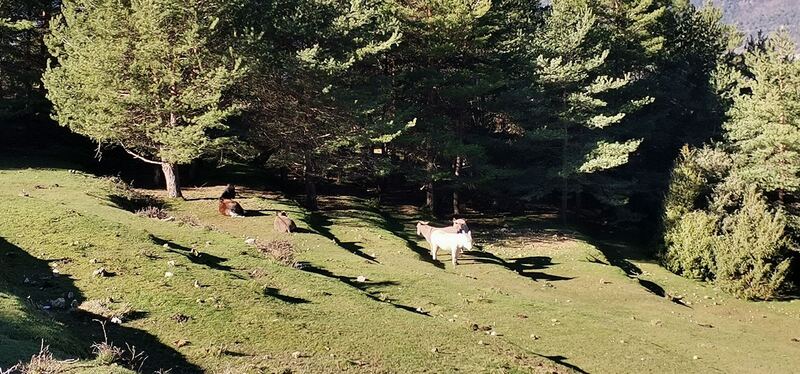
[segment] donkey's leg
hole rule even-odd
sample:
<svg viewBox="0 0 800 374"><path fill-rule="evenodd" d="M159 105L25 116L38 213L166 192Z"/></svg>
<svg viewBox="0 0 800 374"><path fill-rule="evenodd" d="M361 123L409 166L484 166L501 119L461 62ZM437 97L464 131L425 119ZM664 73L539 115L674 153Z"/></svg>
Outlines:
<svg viewBox="0 0 800 374"><path fill-rule="evenodd" d="M438 249L437 246L432 244L431 247L431 255L433 260L437 260L437 253Z"/></svg>
<svg viewBox="0 0 800 374"><path fill-rule="evenodd" d="M451 251L452 262L453 266L456 266L457 264L457 260L458 254L459 252L458 247L453 247Z"/></svg>

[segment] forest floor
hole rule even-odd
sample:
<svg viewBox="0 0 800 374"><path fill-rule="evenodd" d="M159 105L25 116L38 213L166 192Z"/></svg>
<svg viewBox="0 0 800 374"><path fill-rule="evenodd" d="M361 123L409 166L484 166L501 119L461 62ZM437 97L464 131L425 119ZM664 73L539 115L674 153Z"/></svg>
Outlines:
<svg viewBox="0 0 800 374"><path fill-rule="evenodd" d="M186 200L169 202L163 207L174 220L144 218L130 212L145 204L142 195L162 196L160 191L133 191L111 179L96 177L47 160L19 156L0 160L0 354L0 368L5 368L38 352L43 340L60 359L79 357L85 360L64 365L75 371L110 373L109 367L92 360L91 345L104 340L100 321L117 314L122 323L107 323L108 341L125 349L127 343L147 355L142 372L172 368L171 373L352 372L590 372L594 373L739 372L790 373L800 366L800 301L750 302L736 300L709 285L674 276L634 248L559 229L557 222L548 213L521 217L468 217L478 248L466 253L458 266L452 267L448 253L432 261L424 240L414 234L415 208L399 206L381 209L353 197L323 198L321 211L309 213L275 191L243 189L238 200L250 213L245 219L219 216L216 199L224 186L185 189ZM246 242L250 238L263 245L287 239L295 250L298 267L284 266ZM286 210L301 228L297 234L275 234L272 228L274 211ZM105 276L92 276L101 267Z"/></svg>

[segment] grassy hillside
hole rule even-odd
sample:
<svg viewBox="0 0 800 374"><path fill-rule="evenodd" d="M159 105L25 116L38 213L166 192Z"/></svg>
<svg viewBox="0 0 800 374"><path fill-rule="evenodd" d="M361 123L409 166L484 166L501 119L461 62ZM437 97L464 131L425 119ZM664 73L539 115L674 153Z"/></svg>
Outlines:
<svg viewBox="0 0 800 374"><path fill-rule="evenodd" d="M0 220L0 365L4 368L37 352L43 339L59 357L92 359L90 345L104 340L100 324L102 311L123 310L121 324L107 323L109 340L118 346L132 345L146 352L144 372L172 368L172 373L211 372L628 372L792 372L800 363L800 302L751 303L735 300L710 287L672 275L650 261L637 258L635 249L596 241L574 232L558 232L547 214L528 217L472 217L471 222L483 251L468 252L461 264L453 269L444 253L436 263L426 253L425 244L413 234L413 209L404 206L380 212L359 199L326 199L323 212L307 213L275 193L246 189L240 201L253 215L238 219L223 217L216 212L216 197L223 187L209 187L186 190L187 200L174 202L165 207L176 220L163 221L136 216L128 210L141 204L141 196L114 181L68 170L35 167L50 163L18 156L0 160L0 202L5 208ZM291 241L300 266L282 266L244 241L250 237L263 244L278 238ZM296 219L303 232L280 236L272 232L272 213L283 209ZM43 309L59 297L83 307ZM95 278L92 272L103 267L108 276ZM102 305L100 312L85 305ZM92 367L92 361L77 364Z"/></svg>

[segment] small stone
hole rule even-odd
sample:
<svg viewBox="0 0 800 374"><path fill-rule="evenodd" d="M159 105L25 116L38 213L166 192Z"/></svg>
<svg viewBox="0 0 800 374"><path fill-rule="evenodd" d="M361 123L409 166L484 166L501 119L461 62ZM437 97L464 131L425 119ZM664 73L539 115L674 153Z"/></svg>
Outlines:
<svg viewBox="0 0 800 374"><path fill-rule="evenodd" d="M619 341L621 344L625 344L627 342L625 340L621 340Z"/></svg>
<svg viewBox="0 0 800 374"><path fill-rule="evenodd" d="M169 262L168 260L168 265L172 267L173 267L177 264L176 263L174 260L170 260Z"/></svg>
<svg viewBox="0 0 800 374"><path fill-rule="evenodd" d="M56 274L60 274L60 273L59 269L53 268L52 271L52 273Z"/></svg>
<svg viewBox="0 0 800 374"><path fill-rule="evenodd" d="M170 248L169 244L168 243L164 243L163 246L165 248Z"/></svg>
<svg viewBox="0 0 800 374"><path fill-rule="evenodd" d="M800 343L800 338L794 337L796 338L792 338L791 340L792 342L796 342Z"/></svg>
<svg viewBox="0 0 800 374"><path fill-rule="evenodd" d="M490 332L490 335L493 336L497 336L497 332L493 330L493 331Z"/></svg>
<svg viewBox="0 0 800 374"><path fill-rule="evenodd" d="M297 359L303 357L303 354L301 352L297 351L296 351L292 353L292 357L295 359Z"/></svg>
<svg viewBox="0 0 800 374"><path fill-rule="evenodd" d="M117 324L122 324L122 320L121 319L117 317L113 317L112 319L111 317L111 322Z"/></svg>
<svg viewBox="0 0 800 374"><path fill-rule="evenodd" d="M356 282L363 283L367 281L367 278L365 276L361 275L356 278Z"/></svg>
<svg viewBox="0 0 800 374"><path fill-rule="evenodd" d="M531 333L530 338L533 340L537 340L541 338L538 335L532 334Z"/></svg>
<svg viewBox="0 0 800 374"><path fill-rule="evenodd" d="M106 277L108 274L107 270L104 268L101 268L94 270L92 274L96 277Z"/></svg>
<svg viewBox="0 0 800 374"><path fill-rule="evenodd" d="M245 241L246 244L251 245L255 245L256 241L256 239L252 238L247 238Z"/></svg>
<svg viewBox="0 0 800 374"><path fill-rule="evenodd" d="M437 353L439 352L438 348L435 347L431 349L432 354L433 353Z"/></svg>
<svg viewBox="0 0 800 374"><path fill-rule="evenodd" d="M174 342L175 346L179 348L192 344L188 341L189 340L181 339Z"/></svg>
<svg viewBox="0 0 800 374"><path fill-rule="evenodd" d="M68 292L67 297L67 298L72 299L74 298L74 294L72 291Z"/></svg>
<svg viewBox="0 0 800 374"><path fill-rule="evenodd" d="M699 358L700 357L696 355L691 358L694 360L698 360Z"/></svg>
<svg viewBox="0 0 800 374"><path fill-rule="evenodd" d="M478 345L484 345L486 344L482 341L484 340L479 340L478 343Z"/></svg>
<svg viewBox="0 0 800 374"><path fill-rule="evenodd" d="M197 280L195 280L193 285L194 285L195 288L201 288L201 286Z"/></svg>
<svg viewBox="0 0 800 374"><path fill-rule="evenodd" d="M92 264L98 263L100 261L96 258L93 258L89 260L89 263Z"/></svg>
<svg viewBox="0 0 800 374"><path fill-rule="evenodd" d="M559 321L560 320L553 318L555 319L551 319L551 322L554 323L558 323Z"/></svg>
<svg viewBox="0 0 800 374"><path fill-rule="evenodd" d="M168 278L173 276L175 275L171 272L165 272L164 276Z"/></svg>

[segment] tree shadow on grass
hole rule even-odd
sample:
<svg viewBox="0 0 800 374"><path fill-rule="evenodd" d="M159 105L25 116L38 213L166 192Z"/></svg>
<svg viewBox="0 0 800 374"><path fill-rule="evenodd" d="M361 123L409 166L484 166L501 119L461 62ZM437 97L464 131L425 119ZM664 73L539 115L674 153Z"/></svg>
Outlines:
<svg viewBox="0 0 800 374"><path fill-rule="evenodd" d="M330 227L334 224L329 217L319 212L312 212L304 217L303 220L313 231L333 241L335 244L351 253L374 263L379 263L376 258L363 252L364 247L355 242L343 242L336 237L331 231Z"/></svg>
<svg viewBox="0 0 800 374"><path fill-rule="evenodd" d="M192 248L184 246L168 240L160 238L154 235L150 234L150 239L156 244L163 247L165 244L168 251L183 256L193 263L206 266L212 269L224 271L230 271L234 268L222 264L228 259L203 252L198 252L198 256L192 253Z"/></svg>
<svg viewBox="0 0 800 374"><path fill-rule="evenodd" d="M463 253L470 256L475 263L481 263L499 265L522 276L530 279L534 281L542 280L551 281L562 281L574 279L574 277L566 277L550 274L544 272L536 271L537 270L545 269L553 265L555 265L550 257L542 256L537 256L523 257L512 259L508 261L489 252L481 251L469 251Z"/></svg>
<svg viewBox="0 0 800 374"><path fill-rule="evenodd" d="M281 301L292 304L301 304L308 303L311 302L305 299L294 297L286 295L281 295L279 289L270 287L266 287L264 290L264 295L270 297L275 298Z"/></svg>
<svg viewBox="0 0 800 374"><path fill-rule="evenodd" d="M430 263L440 269L444 269L445 267L444 263L436 260L433 260L430 254L430 250L419 245L417 240L409 234L402 222L398 220L391 215L381 211L377 212L383 219L383 222L375 222L376 225L406 242L406 247L415 252L420 260Z"/></svg>
<svg viewBox="0 0 800 374"><path fill-rule="evenodd" d="M425 316L430 317L429 313L420 310L411 306L400 304L383 295L379 292L371 289L399 285L394 281L385 281L377 282L368 280L360 283L355 277L337 275L321 267L314 266L313 264L306 262L299 262L298 267L302 270L311 273L317 274L332 279L337 280L349 286L358 290L371 300L389 304L396 308L406 311Z"/></svg>
<svg viewBox="0 0 800 374"><path fill-rule="evenodd" d="M640 268L629 260L631 256L631 248L623 244L605 242L603 241L592 241L587 238L586 241L593 245L600 251L601 251L608 260L610 265L620 268L629 278L634 279L647 291L655 295L666 299L676 304L686 307L692 308L679 299L674 298L667 294L663 287L652 281L639 278L644 273ZM593 257L589 262L606 264Z"/></svg>
<svg viewBox="0 0 800 374"><path fill-rule="evenodd" d="M49 345L53 353L60 358L90 358L90 348L92 344L104 341L102 329L94 319L105 320L102 316L78 310L70 310L70 304L79 304L86 299L69 275L54 275L49 264L54 261L35 258L26 251L0 237L0 268L4 269L0 274L0 297L19 304L19 313L0 313L0 340L4 341L0 348L0 366L8 367L21 360L28 360L34 354L38 353L41 344ZM201 373L202 369L188 361L182 354L171 347L160 342L158 338L145 331L126 326L108 323L106 327L110 342L124 349L126 343L145 353L147 357L142 368L143 372L152 372L162 369L170 369L174 373ZM64 297L66 306L62 308L55 305L52 301ZM12 342L9 347L5 342Z"/></svg>
<svg viewBox="0 0 800 374"><path fill-rule="evenodd" d="M586 371L575 365L565 362L569 358L559 355L554 355L550 356L542 355L538 355L541 357L549 359L561 365L571 369L578 373L584 374L588 373Z"/></svg>

